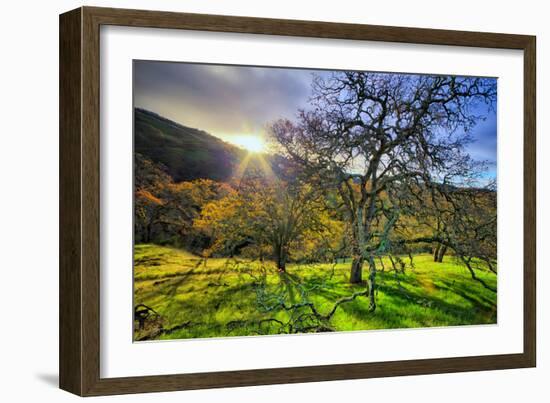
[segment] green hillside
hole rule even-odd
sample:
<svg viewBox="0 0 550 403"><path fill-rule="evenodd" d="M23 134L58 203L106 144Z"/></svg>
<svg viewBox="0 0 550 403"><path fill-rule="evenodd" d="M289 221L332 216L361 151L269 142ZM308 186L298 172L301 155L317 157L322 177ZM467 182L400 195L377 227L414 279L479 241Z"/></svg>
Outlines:
<svg viewBox="0 0 550 403"><path fill-rule="evenodd" d="M203 131L187 127L160 116L152 112L141 109L135 108L134 144L135 152L142 154L157 163L162 163L168 168L168 172L176 182L191 180L198 178L207 178L219 181L224 181L228 179L237 165L245 155L245 151Z"/></svg>

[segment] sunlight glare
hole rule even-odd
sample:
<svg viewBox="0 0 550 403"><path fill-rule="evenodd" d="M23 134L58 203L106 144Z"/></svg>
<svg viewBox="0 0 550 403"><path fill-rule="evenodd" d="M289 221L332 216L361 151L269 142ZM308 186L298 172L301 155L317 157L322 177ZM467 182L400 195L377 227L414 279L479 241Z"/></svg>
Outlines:
<svg viewBox="0 0 550 403"><path fill-rule="evenodd" d="M234 138L233 141L234 143L250 152L255 152L257 153L265 151L265 144L262 138L258 136L250 135L242 135Z"/></svg>

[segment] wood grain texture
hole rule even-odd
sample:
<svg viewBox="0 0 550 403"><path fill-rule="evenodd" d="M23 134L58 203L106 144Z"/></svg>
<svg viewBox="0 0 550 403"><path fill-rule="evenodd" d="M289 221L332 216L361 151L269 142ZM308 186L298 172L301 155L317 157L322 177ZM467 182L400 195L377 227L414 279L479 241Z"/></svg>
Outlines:
<svg viewBox="0 0 550 403"><path fill-rule="evenodd" d="M82 337L83 349L82 386L83 394L88 394L94 388L100 373L100 276L100 140L99 117L100 110L99 99L99 47L100 43L99 34L99 26L90 15L87 9L82 8L82 33L82 101L83 105L82 114L82 219L82 280L83 284L82 293Z"/></svg>
<svg viewBox="0 0 550 403"><path fill-rule="evenodd" d="M104 25L122 25L127 26L180 29L225 32L294 36L322 38L378 41L476 47L523 49L528 36L522 35L430 29L354 24L346 24L327 22L228 16L154 11L86 7L85 9Z"/></svg>
<svg viewBox="0 0 550 403"><path fill-rule="evenodd" d="M60 18L60 299L60 387L73 393L84 396L253 385L320 381L530 367L536 363L535 278L536 195L535 182L535 99L535 36L469 32L271 19L84 7L64 14ZM335 365L121 378L100 378L100 269L99 265L100 241L100 207L99 62L99 33L101 25L113 25L310 37L476 47L520 49L524 51L524 200L524 353L516 354Z"/></svg>
<svg viewBox="0 0 550 403"><path fill-rule="evenodd" d="M526 42L524 50L524 252L524 353L531 366L536 366L536 41L535 37L529 37Z"/></svg>
<svg viewBox="0 0 550 403"><path fill-rule="evenodd" d="M78 9L60 16L60 72L59 81L60 101L59 108L60 142L59 146L60 188L59 223L60 227L59 254L60 267L59 278L59 336L60 388L81 395L82 358L81 353L83 349L81 337L82 333L81 288L82 281L81 254L81 236L82 230L80 221L82 213L81 208L81 112L82 108L80 87L81 83L81 10Z"/></svg>

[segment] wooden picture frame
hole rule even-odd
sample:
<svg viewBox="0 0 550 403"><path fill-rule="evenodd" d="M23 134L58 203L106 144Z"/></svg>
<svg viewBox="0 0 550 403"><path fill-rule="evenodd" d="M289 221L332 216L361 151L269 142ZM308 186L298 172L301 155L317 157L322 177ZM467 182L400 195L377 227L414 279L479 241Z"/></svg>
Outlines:
<svg viewBox="0 0 550 403"><path fill-rule="evenodd" d="M535 94L536 84L535 72L536 48L534 36L318 22L101 8L83 7L60 15L60 346L60 388L78 395L85 396L289 383L395 376L534 367L536 362L535 256L536 226ZM524 51L524 224L523 353L496 355L316 366L117 378L100 378L99 256L100 230L99 114L100 30L101 25L107 25L309 37L507 49L516 49Z"/></svg>

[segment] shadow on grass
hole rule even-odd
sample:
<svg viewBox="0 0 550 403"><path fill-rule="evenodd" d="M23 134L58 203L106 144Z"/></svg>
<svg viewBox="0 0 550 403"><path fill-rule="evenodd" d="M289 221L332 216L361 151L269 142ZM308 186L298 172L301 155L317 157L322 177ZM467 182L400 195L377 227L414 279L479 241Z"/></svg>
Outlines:
<svg viewBox="0 0 550 403"><path fill-rule="evenodd" d="M483 289L482 291L477 290L476 292L472 292L472 287L467 287L464 283L459 284L446 280L437 280L436 287L441 290L445 290L456 294L469 301L475 305L481 305L487 308L494 306L496 298L492 299L485 294L497 296L492 291ZM475 288L479 288L479 284L475 284Z"/></svg>
<svg viewBox="0 0 550 403"><path fill-rule="evenodd" d="M450 303L443 298L432 295L413 292L404 288L397 289L392 287L384 286L380 286L379 289L385 296L393 299L397 303L391 304L398 307L403 306L404 315L411 310L406 307L412 305L425 309L421 311L415 310L410 314L414 314L421 325L458 325L494 323L493 314L495 311L491 309L492 305L488 307L473 298L463 291L449 288L443 289L462 298L469 303L462 306L454 303ZM383 311L396 309L392 306L385 306Z"/></svg>
<svg viewBox="0 0 550 403"><path fill-rule="evenodd" d="M166 317L167 327L189 322L193 325L173 331L167 338L214 337L275 333L280 332L280 321L285 323L303 314L307 307L291 312L277 309L269 311L262 309L283 300L289 304L295 304L306 300L313 302L321 314L329 312L337 300L364 289L365 285L349 285L348 267L335 269L328 266L291 266L286 273L278 273L271 267L258 273L264 273L268 276L253 275L257 267L252 264L237 262L219 264L214 260L209 268L205 265L172 276L170 272L163 281L154 287L146 283L147 291L141 297L154 300L152 306L159 305L159 312ZM368 298L361 296L352 301L340 304L330 322L337 331L352 330L387 329L495 323L496 317L496 297L461 273L447 270L436 271L429 269L399 273L391 271L378 272L378 309L374 312L369 311ZM265 301L261 301L256 288L264 280Z"/></svg>

